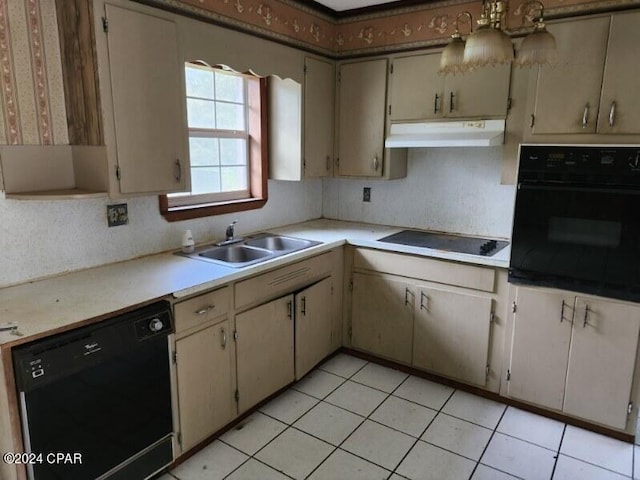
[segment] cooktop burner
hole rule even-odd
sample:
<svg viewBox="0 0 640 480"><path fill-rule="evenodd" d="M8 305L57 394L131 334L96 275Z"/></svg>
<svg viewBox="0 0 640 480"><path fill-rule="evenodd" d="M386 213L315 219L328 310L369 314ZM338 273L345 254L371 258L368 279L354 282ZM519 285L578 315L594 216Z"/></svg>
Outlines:
<svg viewBox="0 0 640 480"><path fill-rule="evenodd" d="M382 242L429 248L433 249L485 256L492 256L507 246L509 242L499 240L434 233L412 230L404 230L395 234L384 237L378 240Z"/></svg>

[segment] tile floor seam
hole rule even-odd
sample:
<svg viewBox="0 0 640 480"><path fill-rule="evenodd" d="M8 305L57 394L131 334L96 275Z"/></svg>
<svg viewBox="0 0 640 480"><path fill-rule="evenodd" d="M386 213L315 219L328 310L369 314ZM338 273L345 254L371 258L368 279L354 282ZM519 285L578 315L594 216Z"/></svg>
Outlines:
<svg viewBox="0 0 640 480"><path fill-rule="evenodd" d="M324 371L324 372L332 374L348 380L350 379L359 372L367 365L372 362L362 360L366 362L352 374L350 376L346 377L344 376L328 370L325 370L322 368L324 364L317 367L319 369ZM327 363L331 360L328 360L328 361L324 363ZM357 358L359 357L355 357L353 358ZM337 357L332 357L335 358Z"/></svg>
<svg viewBox="0 0 640 480"><path fill-rule="evenodd" d="M486 467L497 471L514 478L518 480L525 480L524 478L517 475L500 469L496 467L485 464L480 461L476 464L476 468L472 474L472 477L478 465L482 465Z"/></svg>
<svg viewBox="0 0 640 480"><path fill-rule="evenodd" d="M338 450L338 447L334 447L332 444L333 450L313 469L312 470L305 478L306 479L310 478L332 455ZM296 428L294 427L292 426L292 428Z"/></svg>
<svg viewBox="0 0 640 480"><path fill-rule="evenodd" d="M558 451L559 450L549 448L531 441L518 437L514 435L499 431L496 431L496 433L515 439L526 443L552 452L557 453ZM486 428L488 427L483 427Z"/></svg>
<svg viewBox="0 0 640 480"><path fill-rule="evenodd" d="M550 480L552 480L555 474L556 469L561 453L560 453L564 439L567 428L567 424L564 424L564 425L560 441L555 455L555 459L551 474Z"/></svg>
<svg viewBox="0 0 640 480"><path fill-rule="evenodd" d="M291 386L291 388L297 391L297 392L305 394L321 401L323 401L329 396L342 386L348 380L343 377L333 374L332 374L342 379L343 381L337 386L327 394L323 397L318 397L309 393L299 390L295 388L297 384L304 380L304 378L298 381ZM331 373L329 372L324 372L327 373Z"/></svg>
<svg viewBox="0 0 640 480"><path fill-rule="evenodd" d="M508 407L505 407L488 440L486 444L471 473L469 479L471 479L475 473L484 456L496 433L502 433L497 431L498 427L499 426L507 411ZM516 476L506 472L502 472L514 476ZM487 467L494 468L489 465L486 465Z"/></svg>
<svg viewBox="0 0 640 480"><path fill-rule="evenodd" d="M398 395L390 394L396 398L403 400L422 407L427 408L433 411L437 412L439 410L434 409L434 408L420 403L413 400L402 397Z"/></svg>
<svg viewBox="0 0 640 480"><path fill-rule="evenodd" d="M233 470L223 477L223 480L227 479L229 477L235 472L239 469L244 465L250 461L252 457L251 456L247 456L247 458L243 461L235 468ZM246 453L242 452L244 455L248 455Z"/></svg>
<svg viewBox="0 0 640 480"><path fill-rule="evenodd" d="M578 461L598 468L616 474L625 478L633 478L633 470L631 476L626 475L618 471L603 466L598 464L593 463L577 457L563 453L558 453L558 459L561 455ZM554 470L555 472L555 467Z"/></svg>

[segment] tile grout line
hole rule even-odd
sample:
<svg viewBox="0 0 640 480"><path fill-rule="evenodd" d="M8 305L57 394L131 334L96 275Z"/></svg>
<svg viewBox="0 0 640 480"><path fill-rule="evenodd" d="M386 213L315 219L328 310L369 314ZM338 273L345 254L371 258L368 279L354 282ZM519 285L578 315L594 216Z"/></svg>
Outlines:
<svg viewBox="0 0 640 480"><path fill-rule="evenodd" d="M507 412L508 406L505 405L505 407L501 415L492 432L490 437L485 446L473 469L469 478L471 479L475 473L490 444L494 437L497 432L498 427ZM507 472L503 472L508 474L514 476Z"/></svg>

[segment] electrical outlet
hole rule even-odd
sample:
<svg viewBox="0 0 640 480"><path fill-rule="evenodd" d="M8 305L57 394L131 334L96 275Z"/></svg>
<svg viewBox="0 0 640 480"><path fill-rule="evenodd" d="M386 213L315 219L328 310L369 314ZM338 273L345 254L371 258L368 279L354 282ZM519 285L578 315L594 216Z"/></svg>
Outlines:
<svg viewBox="0 0 640 480"><path fill-rule="evenodd" d="M122 203L124 204L107 205L107 213L108 227L112 227L117 226L124 225L128 224L128 212L127 203Z"/></svg>
<svg viewBox="0 0 640 480"><path fill-rule="evenodd" d="M364 187L363 190L363 202L370 202L371 200L371 188L369 187Z"/></svg>

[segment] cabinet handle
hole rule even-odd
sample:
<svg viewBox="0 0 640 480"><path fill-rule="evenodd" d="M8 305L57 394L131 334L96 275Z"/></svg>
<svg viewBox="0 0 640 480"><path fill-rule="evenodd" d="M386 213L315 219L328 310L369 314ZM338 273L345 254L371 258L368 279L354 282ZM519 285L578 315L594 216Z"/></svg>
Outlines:
<svg viewBox="0 0 640 480"><path fill-rule="evenodd" d="M213 304L211 304L207 306L195 311L195 314L198 315L203 315L208 314L211 310L215 309L215 305Z"/></svg>
<svg viewBox="0 0 640 480"><path fill-rule="evenodd" d="M585 305L585 310L583 326L584 329L587 325L588 315L590 311L590 310L588 305Z"/></svg>
<svg viewBox="0 0 640 480"><path fill-rule="evenodd" d="M180 160L178 157L175 162L175 178L177 183L180 183L182 178L182 169Z"/></svg>
<svg viewBox="0 0 640 480"><path fill-rule="evenodd" d="M449 111L450 113L455 109L454 104L454 100L455 94L452 92L450 92L450 106Z"/></svg>
<svg viewBox="0 0 640 480"><path fill-rule="evenodd" d="M429 298L422 290L421 292L420 308L421 310L423 309L427 311L428 313L429 309L428 306ZM427 301L426 305L425 305L424 301L425 297Z"/></svg>
<svg viewBox="0 0 640 480"><path fill-rule="evenodd" d="M227 344L227 337L226 332L224 328L221 328L221 345L222 349L225 349Z"/></svg>
<svg viewBox="0 0 640 480"><path fill-rule="evenodd" d="M614 126L616 109L616 103L614 100L611 105L609 115L609 126L612 127Z"/></svg>
<svg viewBox="0 0 640 480"><path fill-rule="evenodd" d="M303 316L306 316L306 297L302 297L301 302L301 312Z"/></svg>
<svg viewBox="0 0 640 480"><path fill-rule="evenodd" d="M409 301L408 297L411 292L409 291L408 287L405 287L405 306L409 305Z"/></svg>
<svg viewBox="0 0 640 480"><path fill-rule="evenodd" d="M438 106L438 101L440 98L440 97L436 92L434 99L434 114L437 114L439 109Z"/></svg>
<svg viewBox="0 0 640 480"><path fill-rule="evenodd" d="M589 108L589 104L588 102L585 106L583 113L582 122L582 127L583 129L587 128L588 124Z"/></svg>
<svg viewBox="0 0 640 480"><path fill-rule="evenodd" d="M560 323L562 323L564 319L564 312L565 304L564 300L562 300L561 313L560 319Z"/></svg>
<svg viewBox="0 0 640 480"><path fill-rule="evenodd" d="M288 301L287 304L287 311L288 309L287 317L290 319L294 318L293 317L293 303L292 301Z"/></svg>
<svg viewBox="0 0 640 480"><path fill-rule="evenodd" d="M378 156L377 155L373 157L372 162L373 167L374 171L377 171L379 166Z"/></svg>
<svg viewBox="0 0 640 480"><path fill-rule="evenodd" d="M331 168L331 159L329 155L327 155L326 158L326 169L328 172Z"/></svg>
<svg viewBox="0 0 640 480"><path fill-rule="evenodd" d="M535 122L535 116L536 115L532 114L530 116L530 128L533 129Z"/></svg>

